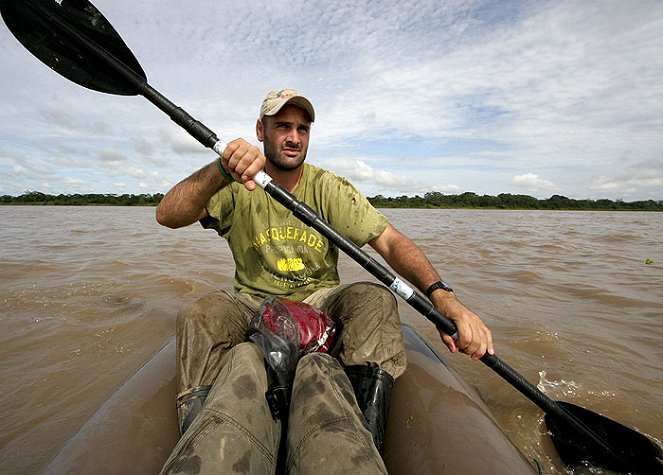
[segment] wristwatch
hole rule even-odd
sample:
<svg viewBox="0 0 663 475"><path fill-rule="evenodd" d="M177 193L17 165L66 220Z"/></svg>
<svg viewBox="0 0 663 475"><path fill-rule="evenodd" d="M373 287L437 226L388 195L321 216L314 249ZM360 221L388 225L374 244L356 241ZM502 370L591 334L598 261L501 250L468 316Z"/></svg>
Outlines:
<svg viewBox="0 0 663 475"><path fill-rule="evenodd" d="M440 289L444 290L448 292L453 292L453 288L448 284L441 280L434 283L427 289L425 293L428 298L430 299L431 295L435 290Z"/></svg>

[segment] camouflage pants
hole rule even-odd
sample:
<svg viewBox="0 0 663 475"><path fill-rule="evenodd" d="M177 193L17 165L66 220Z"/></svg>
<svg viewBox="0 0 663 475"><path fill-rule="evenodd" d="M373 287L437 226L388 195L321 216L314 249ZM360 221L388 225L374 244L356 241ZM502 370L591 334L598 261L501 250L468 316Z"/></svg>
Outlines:
<svg viewBox="0 0 663 475"><path fill-rule="evenodd" d="M163 474L186 473L225 473L274 474L280 438L280 423L272 419L264 394L268 385L262 355L253 343L242 343L233 347L222 359L218 376L212 387L202 412L180 440L162 470ZM368 431L363 424L363 419L355 401L351 384L337 360L327 354L313 353L303 357L298 364L294 380L287 438L286 472L292 474L333 473L387 474L386 469Z"/></svg>
<svg viewBox="0 0 663 475"><path fill-rule="evenodd" d="M335 350L340 361L346 366L357 365L376 366L386 371L395 379L402 374L406 366L406 359L396 298L383 286L365 282L359 282L328 289L322 289L308 296L304 302L325 312L329 317L343 325L340 341ZM223 355L233 347L245 341L250 320L258 311L262 300L245 294L220 290L209 294L197 300L180 312L177 323L177 350L178 356L177 379L179 396L200 387L211 386L219 373Z"/></svg>

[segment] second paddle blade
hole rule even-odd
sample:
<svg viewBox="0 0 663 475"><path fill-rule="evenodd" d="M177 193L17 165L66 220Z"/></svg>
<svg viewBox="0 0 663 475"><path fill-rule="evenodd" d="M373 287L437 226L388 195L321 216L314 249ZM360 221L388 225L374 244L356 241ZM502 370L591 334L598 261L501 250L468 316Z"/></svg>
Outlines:
<svg viewBox="0 0 663 475"><path fill-rule="evenodd" d="M549 414L545 416L546 424L551 434L555 446L562 460L571 467L586 466L593 466L614 471L620 473L645 474L663 474L663 449L644 435L613 420L579 406L566 402L558 401L559 405L572 414L598 435L617 451L622 465L607 454L588 443L585 437L579 437L575 431L564 421Z"/></svg>

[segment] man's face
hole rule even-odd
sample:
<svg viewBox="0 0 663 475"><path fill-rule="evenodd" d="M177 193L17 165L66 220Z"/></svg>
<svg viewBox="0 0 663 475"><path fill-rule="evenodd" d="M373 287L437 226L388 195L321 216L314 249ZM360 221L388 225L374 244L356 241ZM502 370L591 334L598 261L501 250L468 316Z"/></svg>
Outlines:
<svg viewBox="0 0 663 475"><path fill-rule="evenodd" d="M277 168L285 171L294 170L301 166L306 157L309 141L311 122L307 113L302 109L293 105L285 105L275 116L265 116L257 125L257 131L258 139L264 143L264 154L271 164Z"/></svg>

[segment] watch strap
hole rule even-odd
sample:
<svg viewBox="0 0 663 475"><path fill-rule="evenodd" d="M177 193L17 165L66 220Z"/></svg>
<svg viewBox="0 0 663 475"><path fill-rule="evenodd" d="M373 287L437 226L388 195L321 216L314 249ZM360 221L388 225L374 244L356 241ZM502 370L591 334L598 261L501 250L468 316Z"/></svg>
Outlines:
<svg viewBox="0 0 663 475"><path fill-rule="evenodd" d="M448 292L453 292L453 288L448 284L441 280L434 283L430 286L428 288L425 293L426 296L430 299L431 295L435 290L440 289L444 290Z"/></svg>

